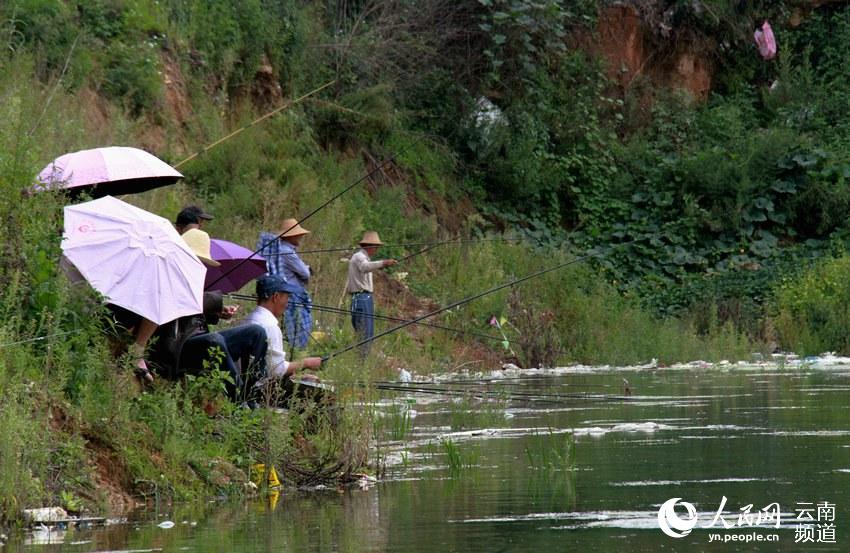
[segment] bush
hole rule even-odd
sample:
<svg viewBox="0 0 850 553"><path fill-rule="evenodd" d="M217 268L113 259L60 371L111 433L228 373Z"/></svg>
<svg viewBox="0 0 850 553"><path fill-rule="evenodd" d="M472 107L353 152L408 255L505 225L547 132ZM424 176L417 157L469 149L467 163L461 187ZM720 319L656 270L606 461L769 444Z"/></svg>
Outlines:
<svg viewBox="0 0 850 553"><path fill-rule="evenodd" d="M781 348L804 355L817 354L833 350L843 355L850 353L850 281L846 278L850 267L850 256L844 255L838 258L824 260L799 277L786 279L777 288L773 314L773 320Z"/></svg>

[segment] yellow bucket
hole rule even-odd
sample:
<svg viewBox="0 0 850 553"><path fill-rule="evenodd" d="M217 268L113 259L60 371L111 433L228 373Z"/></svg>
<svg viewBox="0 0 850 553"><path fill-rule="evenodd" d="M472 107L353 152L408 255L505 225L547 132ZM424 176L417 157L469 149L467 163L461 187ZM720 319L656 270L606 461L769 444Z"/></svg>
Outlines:
<svg viewBox="0 0 850 553"><path fill-rule="evenodd" d="M261 486L264 478L267 478L266 482L269 488L276 488L281 486L278 476L274 467L272 465L266 477L266 468L264 464L256 464L251 467L251 481L258 486Z"/></svg>

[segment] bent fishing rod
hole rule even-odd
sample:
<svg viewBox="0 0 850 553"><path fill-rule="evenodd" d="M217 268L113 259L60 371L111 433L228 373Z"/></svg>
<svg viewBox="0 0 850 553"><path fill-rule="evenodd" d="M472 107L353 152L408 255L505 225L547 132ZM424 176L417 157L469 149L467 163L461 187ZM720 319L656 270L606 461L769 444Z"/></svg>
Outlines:
<svg viewBox="0 0 850 553"><path fill-rule="evenodd" d="M276 236L262 244L248 256L241 260L211 283L205 286L204 290L209 290L217 283L225 278L244 264L256 256L264 249L268 246L281 238L288 232L320 211L328 205L349 191L362 182L366 180L392 162L402 153L408 148L405 148L395 153L381 163L320 205L296 221L296 223L285 229Z"/></svg>
<svg viewBox="0 0 850 553"><path fill-rule="evenodd" d="M322 357L323 363L333 358L383 337L433 316L471 302L501 290L512 287L521 283L602 254L604 252L596 251L572 260L530 274L513 280L472 296L462 299L413 319L407 321L403 323L346 347L326 355ZM633 241L615 245L624 246L638 241Z"/></svg>

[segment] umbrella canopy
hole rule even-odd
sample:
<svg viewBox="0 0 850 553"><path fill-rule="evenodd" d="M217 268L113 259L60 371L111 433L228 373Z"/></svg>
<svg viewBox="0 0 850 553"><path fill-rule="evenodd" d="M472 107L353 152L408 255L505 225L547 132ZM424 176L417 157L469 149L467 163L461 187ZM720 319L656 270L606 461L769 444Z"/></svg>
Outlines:
<svg viewBox="0 0 850 553"><path fill-rule="evenodd" d="M157 324L162 324L180 317L202 312L203 285L206 268L167 220L112 197L107 197L64 208L64 229L62 249L65 256L91 285L111 303L123 307L148 319Z"/></svg>
<svg viewBox="0 0 850 553"><path fill-rule="evenodd" d="M78 195L82 192L90 192L93 197L136 193L178 182L184 176L167 164L146 151L130 147L105 147L69 153L59 157L46 166L38 175L39 183L32 188L36 192L47 190L66 190L72 195Z"/></svg>
<svg viewBox="0 0 850 553"><path fill-rule="evenodd" d="M210 267L207 272L205 284L205 290L210 288L227 293L238 291L246 284L252 280L266 273L266 262L264 258L248 249L227 240L211 239L211 257L220 263L220 267Z"/></svg>

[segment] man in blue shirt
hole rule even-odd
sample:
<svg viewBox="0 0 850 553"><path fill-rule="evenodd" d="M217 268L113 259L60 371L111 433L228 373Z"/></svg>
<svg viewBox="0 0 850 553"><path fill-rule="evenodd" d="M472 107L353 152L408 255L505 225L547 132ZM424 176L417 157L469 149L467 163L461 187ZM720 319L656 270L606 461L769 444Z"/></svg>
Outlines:
<svg viewBox="0 0 850 553"><path fill-rule="evenodd" d="M296 219L291 218L283 220L281 231L277 234L261 232L257 248L266 260L268 273L281 277L297 291L291 293L284 317L284 325L288 341L291 346L302 349L306 348L312 328L311 306L312 300L306 289L311 273L310 267L306 265L296 252L303 237L310 232L299 225Z"/></svg>

